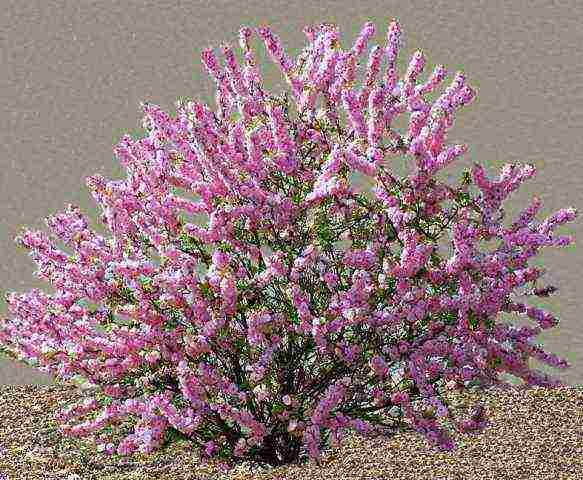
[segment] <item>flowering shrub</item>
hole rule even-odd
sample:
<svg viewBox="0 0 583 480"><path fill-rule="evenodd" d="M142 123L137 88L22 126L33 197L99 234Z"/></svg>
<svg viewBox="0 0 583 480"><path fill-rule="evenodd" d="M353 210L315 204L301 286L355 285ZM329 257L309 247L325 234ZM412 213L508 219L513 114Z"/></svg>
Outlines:
<svg viewBox="0 0 583 480"><path fill-rule="evenodd" d="M382 414L396 410L410 419L414 429L443 450L454 446L442 423L448 416L460 431L480 431L486 424L485 411L479 404L465 421L454 420L443 394L447 388L462 389L472 384L509 386L497 376L508 371L529 385L558 386L562 383L526 366L530 356L560 369L569 364L529 342L530 338L559 322L551 314L511 298L522 287L532 283L538 296L553 292L535 285L545 270L527 265L542 246L566 246L573 238L553 235L554 228L575 218L575 209L564 209L540 223L534 219L542 203L536 198L509 227L502 226L502 202L536 171L532 165L505 165L495 180L476 163L454 188L434 176L468 151L466 145L444 144L456 111L475 97L461 70L433 103L426 98L446 77L445 67L439 64L424 83L416 81L426 64L422 51L415 52L400 82L396 64L401 32L395 20L389 26L385 47L371 48L362 87L355 89L355 71L375 28L367 22L351 50L342 51L336 26L325 24L304 29L310 43L294 62L284 51L278 38L265 26L255 30L291 87L291 95L272 96L265 89L250 46L251 28L241 27L239 39L245 62L241 68L230 45L223 45L224 70L210 48L202 52L202 61L217 85L217 112L196 101L177 102L177 119L150 104L143 104L146 137L135 141L126 134L114 150L128 174L124 181L107 181L98 174L86 179L113 237L107 240L93 231L76 205L45 220L52 233L76 252L71 256L56 248L44 231L26 231L15 240L28 249L40 269L34 274L49 281L57 290L52 296L36 289L27 294L6 296L14 319L4 319L0 340L10 355L68 380L80 374L100 390L84 403L64 410L58 417L67 436L94 437L99 450L122 455L155 450L174 434L190 439L206 457L248 456L275 466L297 460L303 445L315 460L327 439L337 446L347 428L374 432L389 424ZM538 326L517 328L497 320L498 312L518 312L536 321ZM136 427L116 447L108 428L129 418ZM401 179L391 173L391 162L404 155L415 165L411 174ZM406 111L409 115L407 132L397 132L393 120ZM372 192L363 191L353 182L358 175L375 183ZM481 240L498 240L492 252L478 249ZM451 242L453 257L440 250L440 238ZM196 198L187 200L174 189L189 190ZM188 215L197 216L203 225L190 222Z"/></svg>

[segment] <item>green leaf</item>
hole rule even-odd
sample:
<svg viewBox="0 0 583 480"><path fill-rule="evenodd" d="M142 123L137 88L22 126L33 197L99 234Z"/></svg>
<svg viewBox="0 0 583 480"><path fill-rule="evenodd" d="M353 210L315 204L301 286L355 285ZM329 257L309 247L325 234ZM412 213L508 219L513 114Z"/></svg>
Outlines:
<svg viewBox="0 0 583 480"><path fill-rule="evenodd" d="M284 411L285 409L285 407L281 404L274 403L272 407L271 411L273 415L276 415Z"/></svg>
<svg viewBox="0 0 583 480"><path fill-rule="evenodd" d="M471 170L467 169L464 169L461 175L461 183L465 185L470 185L472 182Z"/></svg>
<svg viewBox="0 0 583 480"><path fill-rule="evenodd" d="M468 319L470 327L470 328L475 329L478 327L479 321L477 317L474 312L470 311L469 313L468 311Z"/></svg>

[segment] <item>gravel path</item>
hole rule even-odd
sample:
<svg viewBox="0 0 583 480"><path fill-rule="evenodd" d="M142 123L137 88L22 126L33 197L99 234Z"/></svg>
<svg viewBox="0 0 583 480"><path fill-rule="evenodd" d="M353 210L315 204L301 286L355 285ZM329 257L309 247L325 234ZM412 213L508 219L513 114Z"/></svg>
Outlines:
<svg viewBox="0 0 583 480"><path fill-rule="evenodd" d="M348 435L341 447L325 450L321 466L306 461L302 464L262 470L257 465L246 463L225 474L214 463L204 469L197 464L197 458L188 448L188 443L175 444L168 449L128 460L122 457L116 460L96 453L91 444L62 437L53 416L60 408L87 394L72 385L60 386L0 386L0 480L58 479L69 480L205 479L224 480L262 479L390 479L394 480L513 479L583 480L583 386L554 389L535 388L528 390L512 389L508 391L489 390L482 392L466 392L455 397L458 402L483 400L491 423L484 433L478 435L454 433L453 438L458 446L453 452L443 453L431 449L420 435L411 431L402 431L390 437L366 437L356 433Z"/></svg>

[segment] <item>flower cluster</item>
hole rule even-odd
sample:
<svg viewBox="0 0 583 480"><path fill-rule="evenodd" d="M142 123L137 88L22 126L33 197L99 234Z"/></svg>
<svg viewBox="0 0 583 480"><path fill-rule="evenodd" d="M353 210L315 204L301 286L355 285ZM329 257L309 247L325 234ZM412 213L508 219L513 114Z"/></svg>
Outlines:
<svg viewBox="0 0 583 480"><path fill-rule="evenodd" d="M203 64L216 83L217 112L196 101L178 102L176 119L151 104L143 104L145 137L136 141L126 134L114 150L127 172L126 180L108 181L98 174L87 178L87 185L103 210L101 218L113 234L108 240L94 232L76 205L45 220L49 229L75 253L59 251L43 231L26 231L16 240L30 251L40 269L34 274L51 282L57 293L50 295L38 290L6 296L13 319L4 319L0 339L8 353L67 380L79 374L101 389L94 398L60 412L65 434L94 437L100 451L129 455L137 450L148 453L164 444L166 434L179 432L209 456L248 455L273 465L297 460L302 443L316 460L329 432L337 444L348 427L364 432L385 425L381 413L397 407L429 441L446 450L454 445L437 420L452 415L442 395L446 389L505 384L497 375L507 371L530 385L554 386L562 383L528 367L529 356L560 369L569 364L533 345L529 339L559 322L552 314L517 301L512 296L525 285L535 284L545 271L527 264L542 246L567 246L573 238L553 235L554 228L576 218L575 209L564 209L540 223L534 219L542 203L536 198L509 228L502 225L502 202L536 171L533 165L505 165L495 180L476 163L455 188L436 179L434 175L468 152L466 146L444 142L457 111L476 97L463 72L456 72L450 85L432 102L427 99L448 74L439 64L422 84L418 79L426 63L423 51L415 51L400 81L396 68L402 30L395 20L389 26L384 45L370 49L363 85L355 87L356 70L376 27L367 22L350 50L341 49L338 29L329 23L303 29L310 43L294 62L269 28L240 28L241 66L231 46L223 45L224 68L210 49L202 51ZM291 95L273 96L266 91L249 41L255 32L291 87ZM132 415L136 428L116 446L102 430ZM534 320L538 326L517 328L496 319L500 312L517 312ZM391 173L391 162L401 155L413 162L414 172L401 179ZM484 409L479 407L458 428L465 431L485 428ZM353 180L361 176L375 181L372 192L363 192ZM399 133L393 122L403 112L410 116L407 130ZM439 248L439 240L448 235L454 253L450 258ZM478 248L481 240L499 240L499 245L489 252ZM189 192L195 199L184 198L177 189Z"/></svg>

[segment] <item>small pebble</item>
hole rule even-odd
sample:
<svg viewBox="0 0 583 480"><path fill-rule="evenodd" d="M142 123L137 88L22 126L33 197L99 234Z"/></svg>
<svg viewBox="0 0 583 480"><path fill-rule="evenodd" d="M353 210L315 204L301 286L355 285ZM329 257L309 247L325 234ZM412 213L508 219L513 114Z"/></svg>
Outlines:
<svg viewBox="0 0 583 480"><path fill-rule="evenodd" d="M204 468L193 450L183 443L139 458L124 457L115 461L84 444L82 439L66 439L55 430L55 414L65 406L87 397L87 393L73 386L19 386L1 385L0 390L0 480L67 480L104 479L128 480L139 477L160 479L193 478L211 480L276 480L361 478L365 479L420 480L492 480L579 480L583 479L583 387L548 389L538 387L528 390L512 389L508 391L469 391L451 395L463 412L479 401L484 406L489 424L483 433L453 433L452 438L457 447L451 452L441 452L432 448L421 435L411 430L381 435L362 435L349 431L338 448L325 447L319 463L311 462L303 451L299 464L268 468L247 459L234 465L232 471L221 473L218 461L212 461ZM160 462L159 458L170 458L172 462ZM389 414L387 423L394 418Z"/></svg>

